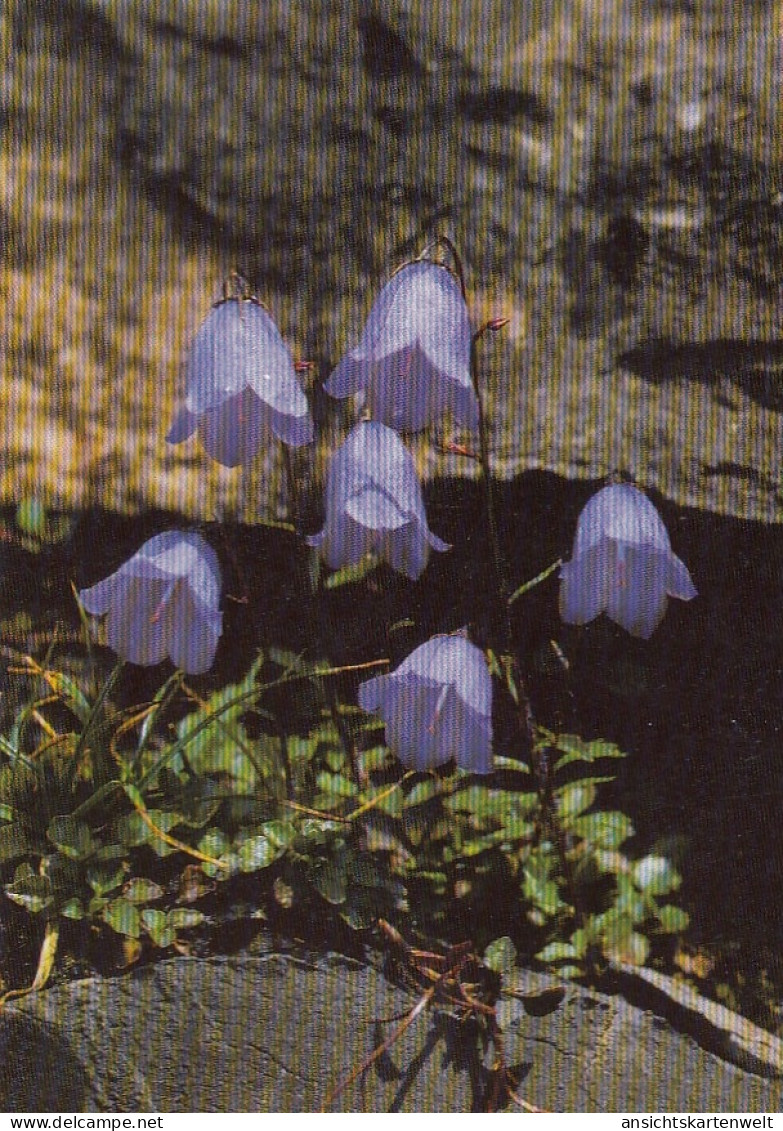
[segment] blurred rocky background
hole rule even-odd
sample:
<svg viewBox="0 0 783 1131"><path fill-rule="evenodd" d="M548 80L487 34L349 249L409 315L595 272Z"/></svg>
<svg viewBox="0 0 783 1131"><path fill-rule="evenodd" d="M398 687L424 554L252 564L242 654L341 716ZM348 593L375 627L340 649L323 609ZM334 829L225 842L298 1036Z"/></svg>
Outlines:
<svg viewBox="0 0 783 1131"><path fill-rule="evenodd" d="M242 270L271 311L296 357L316 363L306 379L319 417L344 423L345 410L328 406L319 386L356 336L375 296L392 269L439 231L452 238L464 258L473 320L504 314L510 324L479 348L493 427L493 467L500 478L537 468L586 479L621 469L680 504L765 522L783 521L783 342L778 331L783 270L783 3L733 0L441 0L277 0L74 0L29 4L10 0L0 13L0 412L6 435L0 470L0 502L34 495L63 508L97 505L131 514L155 506L205 519L281 512L284 487L273 448L248 489L240 474L211 466L196 441L171 450L163 438L183 389L182 353L232 267ZM418 452L428 473L475 475L473 462L430 446Z"/></svg>

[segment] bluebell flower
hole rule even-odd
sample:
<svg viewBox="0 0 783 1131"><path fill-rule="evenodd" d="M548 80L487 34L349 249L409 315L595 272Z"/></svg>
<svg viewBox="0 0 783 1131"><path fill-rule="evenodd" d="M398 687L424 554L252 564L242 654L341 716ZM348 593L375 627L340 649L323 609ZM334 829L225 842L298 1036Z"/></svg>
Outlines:
<svg viewBox="0 0 783 1131"><path fill-rule="evenodd" d="M492 772L491 678L484 653L460 634L451 636L435 636L410 654L394 672L373 678L360 685L358 693L359 705L366 711L380 715L385 724L387 746L406 767L421 771L431 769L453 759L460 768L478 774Z"/></svg>
<svg viewBox="0 0 783 1131"><path fill-rule="evenodd" d="M401 432L418 432L439 421L448 410L461 425L478 430L478 403L470 372L471 334L468 311L459 285L447 268L428 261L418 261L405 266L392 277L373 306L358 344L343 358L324 386L331 397L342 398L358 393L372 418Z"/></svg>
<svg viewBox="0 0 783 1131"><path fill-rule="evenodd" d="M422 494L413 459L395 431L375 422L362 422L355 427L332 458L328 467L325 497L325 525L320 533L307 539L310 545L319 549L326 564L333 569L356 565L368 554L375 554L397 571L415 581L427 565L431 549L442 551L451 548L428 530Z"/></svg>
<svg viewBox="0 0 783 1131"><path fill-rule="evenodd" d="M572 559L561 567L560 613L566 623L585 624L603 612L632 635L648 639L662 620L670 597L691 601L697 594L686 565L673 553L667 531L653 504L641 491L630 485L619 484L605 487L590 499L579 517Z"/></svg>
<svg viewBox="0 0 783 1131"><path fill-rule="evenodd" d="M176 417L166 438L169 443L179 444L198 431L205 451L223 466L233 467L250 462L258 452L269 432L286 444L295 448L311 442L315 433L307 400L296 375L292 358L272 318L255 299L227 298L213 307L196 334L185 360L187 391L185 404Z"/></svg>
<svg viewBox="0 0 783 1131"><path fill-rule="evenodd" d="M98 616L107 615L106 642L123 660L143 666L157 664L168 656L177 667L189 674L200 674L211 668L222 629L222 615L218 609L221 585L221 573L216 553L198 534L170 531L153 537L131 558L113 574L90 588L80 591L79 598L88 613Z"/></svg>

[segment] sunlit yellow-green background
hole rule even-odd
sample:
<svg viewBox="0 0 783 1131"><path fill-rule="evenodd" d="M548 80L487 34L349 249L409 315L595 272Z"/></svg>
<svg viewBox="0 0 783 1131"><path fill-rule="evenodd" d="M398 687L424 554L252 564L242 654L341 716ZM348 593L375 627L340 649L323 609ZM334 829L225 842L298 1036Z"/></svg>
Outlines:
<svg viewBox="0 0 783 1131"><path fill-rule="evenodd" d="M494 469L503 478L533 467L587 479L621 469L680 503L766 521L783 521L780 287L783 280L781 87L783 71L783 6L779 3L535 2L396 0L377 9L355 2L254 3L114 0L32 5L16 1L0 15L2 142L0 149L0 412L5 440L0 467L0 501L34 495L65 509L96 504L127 513L158 506L205 518L283 513L285 491L274 446L249 477L210 465L195 440L172 450L163 438L184 389L180 362L188 343L232 267L241 268L272 311L295 357L316 363L304 381L318 384L351 345L386 275L437 231L450 235L464 255L473 321L500 314L510 319L506 330L481 346L482 378L491 408ZM618 218L644 230L646 242L633 262L611 269L611 231ZM420 444L419 461L428 473L473 475L474 463Z"/></svg>

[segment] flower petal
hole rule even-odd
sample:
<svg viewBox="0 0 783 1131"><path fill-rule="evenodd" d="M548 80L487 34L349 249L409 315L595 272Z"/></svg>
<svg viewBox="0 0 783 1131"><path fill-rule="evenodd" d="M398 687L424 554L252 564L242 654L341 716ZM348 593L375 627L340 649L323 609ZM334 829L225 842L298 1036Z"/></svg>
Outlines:
<svg viewBox="0 0 783 1131"><path fill-rule="evenodd" d="M643 492L629 484L614 484L599 490L588 502L581 513L578 521L573 556L579 555L603 538L607 538L631 545L644 545L663 550L670 550L670 540L665 527L655 507Z"/></svg>
<svg viewBox="0 0 783 1131"><path fill-rule="evenodd" d="M310 545L321 548L322 556L332 569L356 564L365 553L374 550L384 556L394 568L413 578L418 577L426 565L430 548L447 549L447 545L433 535L427 526L422 493L412 458L394 431L375 422L363 422L355 427L332 458L327 473L324 528L320 534L308 540Z"/></svg>
<svg viewBox="0 0 783 1131"><path fill-rule="evenodd" d="M109 610L106 631L107 644L124 660L143 666L155 665L167 656L169 631L168 602L175 583L134 579L127 588L121 600L115 601Z"/></svg>
<svg viewBox="0 0 783 1131"><path fill-rule="evenodd" d="M124 599L132 579L127 576L123 576L119 571L89 588L80 590L79 599L84 608L89 614L99 616L106 614L113 603Z"/></svg>
<svg viewBox="0 0 783 1131"><path fill-rule="evenodd" d="M376 540L374 532L357 523L347 514L341 513L336 515L328 522L320 533L307 539L309 545L320 550L322 559L331 570L357 565L365 555L371 552Z"/></svg>
<svg viewBox="0 0 783 1131"><path fill-rule="evenodd" d="M443 754L437 746L436 715L437 705L443 691L441 685L403 677L390 685L384 719L388 746L405 766L418 771L428 770L442 764L450 758L449 753Z"/></svg>
<svg viewBox="0 0 783 1131"><path fill-rule="evenodd" d="M368 485L345 501L345 512L358 523L370 530L397 530L411 521L411 516L401 510L396 500L387 493L371 485Z"/></svg>
<svg viewBox="0 0 783 1131"><path fill-rule="evenodd" d="M666 561L665 577L666 591L672 597L686 601L690 601L698 595L690 574L687 568L680 558L671 553Z"/></svg>
<svg viewBox="0 0 783 1131"><path fill-rule="evenodd" d="M379 714L385 720L387 745L403 764L418 770L429 769L454 758L461 767L477 773L488 773L492 767L491 679L484 654L461 635L434 637L413 651L393 673L368 680L359 687L358 702L363 709Z"/></svg>
<svg viewBox="0 0 783 1131"><path fill-rule="evenodd" d="M613 583L616 555L616 545L609 539L602 539L585 550L575 553L571 561L563 564L560 571L561 583L559 602L561 619L566 623L582 625L591 621L606 609L609 599L610 588Z"/></svg>
<svg viewBox="0 0 783 1131"><path fill-rule="evenodd" d="M171 651L188 665L184 670L194 673L210 666L222 627L222 615L218 609L221 581L218 559L213 549L198 534L169 530L151 538L114 574L81 594L82 603L89 612L108 615L106 630L107 642L124 660L142 665L158 664ZM194 633L189 625L198 625L198 631Z"/></svg>
<svg viewBox="0 0 783 1131"><path fill-rule="evenodd" d="M434 735L433 740L437 751L438 765L453 758L459 767L470 772L485 774L492 771L491 732L491 719L469 707L459 696L453 687L449 687L443 706L431 725Z"/></svg>
<svg viewBox="0 0 783 1131"><path fill-rule="evenodd" d="M447 268L424 260L404 266L385 286L370 313L358 345L345 356L325 384L326 391L335 398L366 390L366 402L374 419L401 431L415 432L435 423L449 410L461 422L474 429L478 423L478 405L470 374L471 333L468 312L459 286Z"/></svg>
<svg viewBox="0 0 783 1131"><path fill-rule="evenodd" d="M218 406L205 412L201 418L200 435L204 449L211 458L226 467L234 467L250 463L261 448L269 421L269 410L250 389L246 388L240 393L225 400Z"/></svg>
<svg viewBox="0 0 783 1131"><path fill-rule="evenodd" d="M643 546L626 547L618 560L606 610L608 616L632 635L648 640L664 617L668 603L665 585L665 562L658 553Z"/></svg>
<svg viewBox="0 0 783 1131"><path fill-rule="evenodd" d="M190 412L187 408L183 407L178 413L165 438L167 443L174 445L181 443L188 439L197 429L199 422L199 418Z"/></svg>
<svg viewBox="0 0 783 1131"><path fill-rule="evenodd" d="M170 631L169 656L176 667L188 674L202 674L212 666L222 628L222 615L218 612L209 615L195 599L188 586L180 584L172 600L169 619Z"/></svg>
<svg viewBox="0 0 783 1131"><path fill-rule="evenodd" d="M237 466L250 461L260 448L265 432L270 429L280 439L292 446L300 446L311 441L314 433L307 399L296 375L292 358L274 322L260 304L253 300L233 298L214 306L196 334L185 361L187 391L185 407L175 419L166 439L173 443L183 442L200 425L203 445L210 456L226 466Z"/></svg>

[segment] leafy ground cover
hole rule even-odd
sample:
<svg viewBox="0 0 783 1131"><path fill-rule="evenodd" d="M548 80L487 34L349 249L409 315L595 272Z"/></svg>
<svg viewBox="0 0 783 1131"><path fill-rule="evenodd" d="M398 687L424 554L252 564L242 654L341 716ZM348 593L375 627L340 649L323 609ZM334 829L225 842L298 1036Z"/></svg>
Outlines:
<svg viewBox="0 0 783 1131"><path fill-rule="evenodd" d="M763 770L763 739L775 720L755 718L755 734L736 737L737 706L751 695L763 702L759 658L733 656L734 669L716 686L714 669L685 666L693 687L678 686L677 625L643 652L608 623L585 635L553 622L547 582L523 595L518 621L532 659L524 674L537 718L533 748L519 749L513 698L507 686L495 702L496 768L491 778L405 772L383 745L383 727L353 705L358 681L401 656L427 623L479 625L491 612L473 599L486 588L490 562L465 550L433 569L424 592L386 572L324 591L316 605L297 605L295 592L310 563L280 531L209 528L208 535L231 546L225 637L214 673L188 679L167 666L114 670L111 653L90 644L68 583L82 584L90 544L115 559L147 532L146 524L89 514L71 519L21 510L5 514L3 763L0 769L3 977L8 990L30 985L40 960L56 959L57 976L117 968L173 952L202 953L248 945L260 929L358 950L377 941L377 919L393 921L409 937L446 945L471 938L478 953L515 951L521 960L549 963L566 975L600 980L614 959L679 972L708 992L777 1031L781 973L772 945L778 864L760 809L739 809L717 773L726 741L748 797ZM684 756L681 731L695 705L715 718L713 767L706 765L705 739L690 731L691 749ZM458 514L451 484L433 504L447 535ZM547 480L534 485L541 520L561 488ZM715 596L698 578L706 608L694 648L705 642ZM509 495L504 547L514 545L514 501ZM455 595L454 580L464 566L472 583ZM469 492L460 501L468 516L481 505ZM715 829L723 824L725 852L716 851ZM165 515L149 515L149 529L167 525ZM497 661L495 686L507 683Z"/></svg>

